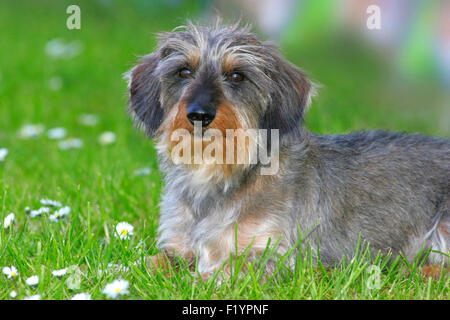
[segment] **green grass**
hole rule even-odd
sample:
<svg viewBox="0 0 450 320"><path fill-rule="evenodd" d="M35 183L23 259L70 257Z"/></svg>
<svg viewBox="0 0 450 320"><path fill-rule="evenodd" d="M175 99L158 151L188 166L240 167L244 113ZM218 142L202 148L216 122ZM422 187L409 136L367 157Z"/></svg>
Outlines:
<svg viewBox="0 0 450 320"><path fill-rule="evenodd" d="M19 299L38 293L44 299L67 299L79 292L89 292L95 300L105 298L102 291L106 284L121 277L130 282L130 294L123 299L448 299L449 279L431 280L421 277L418 265L409 266L401 261L389 267L382 258L370 263L363 255L332 270L315 266L307 260L299 260L294 271L280 269L280 274L264 283L254 265L245 276L234 275L219 286L214 279L203 282L191 276L185 266L168 278L160 272L154 275L146 269L145 259L156 252L154 245L158 221L158 206L162 183L152 142L134 128L126 115L126 85L121 75L132 66L137 56L150 52L155 44L152 33L170 29L182 23L186 17L198 16L200 5L184 2L180 8L151 4L140 6L118 1L107 7L96 1L81 2L82 16L82 30L70 31L65 28L65 8L73 1L2 1L0 7L0 146L9 149L9 154L0 165L0 221L12 211L16 214L15 224L8 230L1 230L0 267L14 265L21 275L12 280L0 273L0 299L9 299L9 293L15 289ZM306 117L309 130L324 133L338 133L361 129L380 128L448 135L448 128L436 126L442 110L433 106L437 95L433 88L427 91L411 90L422 86L392 89L383 79L383 71L388 68L363 47L331 41L308 47L298 45L289 37L283 40L284 53L294 62L306 68L312 76L325 86ZM34 140L19 139L17 131L26 123L42 123L48 128L61 126L67 129L68 136L83 139L83 148L63 151L58 148L58 142L48 139L45 134ZM73 209L66 221L52 222L47 217L30 218L25 215L25 207L38 209L42 198L55 199ZM67 41L80 40L85 50L78 56L68 60L51 58L45 55L45 44L56 37ZM133 239L121 242L113 236L115 224L125 220L135 227ZM75 271L58 280L52 276L51 270L77 266L81 281L79 289L69 289ZM381 268L381 288L369 289L367 284L371 264ZM83 112L99 115L100 123L93 127L80 126L78 118ZM98 145L97 138L103 131L113 131L117 136L117 142L108 146ZM53 75L61 77L63 85L61 90L51 91L46 84ZM33 275L40 275L39 286L33 288L25 284L25 279ZM152 168L150 175L136 177L132 172L143 167ZM110 263L130 267L127 271L114 270L104 273ZM426 110L419 108L421 100L428 102Z"/></svg>

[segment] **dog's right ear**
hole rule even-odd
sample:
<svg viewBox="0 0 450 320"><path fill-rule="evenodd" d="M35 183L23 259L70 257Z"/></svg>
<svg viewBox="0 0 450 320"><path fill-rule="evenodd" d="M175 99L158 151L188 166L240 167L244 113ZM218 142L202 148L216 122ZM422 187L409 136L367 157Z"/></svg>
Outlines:
<svg viewBox="0 0 450 320"><path fill-rule="evenodd" d="M128 111L139 124L144 124L146 134L153 139L162 121L164 113L160 103L160 95L161 87L159 79L156 76L154 72L160 60L160 53L156 52L145 56L137 66L128 72L129 82L129 92Z"/></svg>

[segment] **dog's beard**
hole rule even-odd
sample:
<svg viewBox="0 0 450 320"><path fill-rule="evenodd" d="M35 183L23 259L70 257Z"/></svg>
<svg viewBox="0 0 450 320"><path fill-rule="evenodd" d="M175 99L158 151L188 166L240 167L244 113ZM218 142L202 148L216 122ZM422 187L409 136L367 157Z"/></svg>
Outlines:
<svg viewBox="0 0 450 320"><path fill-rule="evenodd" d="M191 172L195 184L214 183L218 183L238 175L256 163L256 138L245 136L245 131L241 129L230 136L223 136L221 130L210 128L205 130L201 128L197 130L178 129L167 133L162 136L157 145L158 152L164 159L172 165L180 166L184 167Z"/></svg>

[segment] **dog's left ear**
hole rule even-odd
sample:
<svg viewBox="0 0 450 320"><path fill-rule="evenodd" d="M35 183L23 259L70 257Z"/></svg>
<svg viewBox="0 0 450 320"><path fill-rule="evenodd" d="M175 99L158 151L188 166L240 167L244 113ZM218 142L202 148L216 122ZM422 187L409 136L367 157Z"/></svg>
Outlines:
<svg viewBox="0 0 450 320"><path fill-rule="evenodd" d="M164 113L160 103L160 80L155 76L154 72L160 60L160 53L156 52L148 55L143 58L141 62L128 73L129 81L129 106L128 110L130 114L134 116L135 120L144 125L146 133L149 137L154 138L157 131L162 121Z"/></svg>
<svg viewBox="0 0 450 320"><path fill-rule="evenodd" d="M280 137L292 133L300 132L306 110L309 106L311 98L314 94L314 88L312 82L308 79L303 71L282 57L277 50L273 49L272 56L275 66L267 71L271 79L273 84L270 96L270 102L263 120L262 127L268 129L279 129Z"/></svg>

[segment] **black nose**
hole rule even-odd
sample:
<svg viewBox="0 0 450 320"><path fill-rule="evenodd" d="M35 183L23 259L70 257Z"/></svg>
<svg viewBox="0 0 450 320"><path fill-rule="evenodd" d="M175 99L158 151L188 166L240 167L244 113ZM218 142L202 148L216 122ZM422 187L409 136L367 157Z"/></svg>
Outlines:
<svg viewBox="0 0 450 320"><path fill-rule="evenodd" d="M216 111L214 107L210 107L208 106L204 107L202 106L197 103L191 103L187 108L187 117L192 124L194 125L194 121L201 121L202 125L202 127L206 127L214 120L216 113Z"/></svg>

